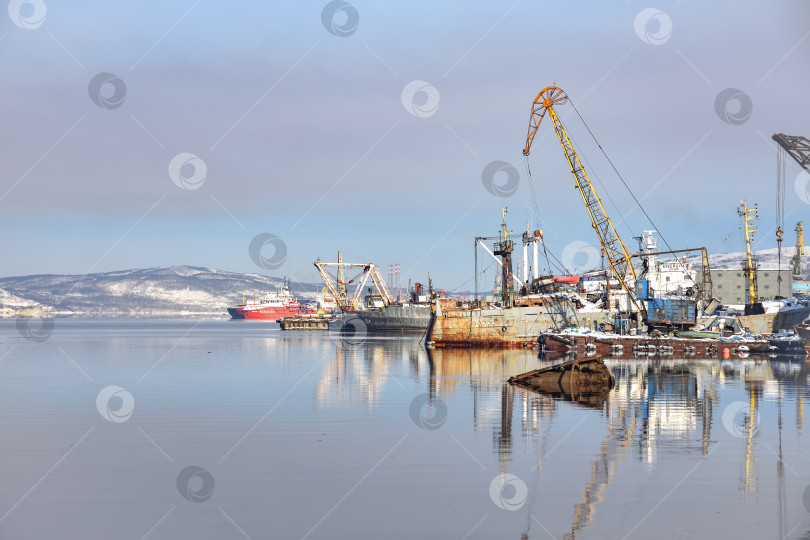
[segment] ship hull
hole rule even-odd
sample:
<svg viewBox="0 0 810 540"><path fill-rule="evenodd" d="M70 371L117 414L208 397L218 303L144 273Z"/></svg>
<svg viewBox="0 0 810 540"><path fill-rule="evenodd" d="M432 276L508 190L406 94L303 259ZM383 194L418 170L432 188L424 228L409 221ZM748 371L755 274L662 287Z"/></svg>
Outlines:
<svg viewBox="0 0 810 540"><path fill-rule="evenodd" d="M439 301L439 306L432 318L428 336L428 343L435 347L468 347L513 348L534 348L538 346L538 337L541 332L556 328L575 326L583 326L591 328L606 321L606 313L601 311L587 312L579 312L572 303L565 299L546 299L537 305L479 309L460 308L444 300Z"/></svg>
<svg viewBox="0 0 810 540"><path fill-rule="evenodd" d="M429 305L406 305L404 306L387 306L384 310L349 311L342 314L330 322L329 326L330 330L339 332L343 327L357 325L361 327L360 331L370 334L387 334L424 333L429 326L431 314Z"/></svg>
<svg viewBox="0 0 810 540"><path fill-rule="evenodd" d="M806 306L800 305L770 313L765 313L754 315L745 315L737 317L740 327L754 334L767 334L779 332L780 330L791 329L796 325L801 323L810 316L810 306ZM710 324L713 318L700 318L698 322L706 325Z"/></svg>
<svg viewBox="0 0 810 540"><path fill-rule="evenodd" d="M277 322L280 318L287 317L291 317L304 314L307 310L293 309L282 307L265 307L253 309L244 309L242 306L234 308L228 308L228 312L233 319L262 320L272 322Z"/></svg>
<svg viewBox="0 0 810 540"><path fill-rule="evenodd" d="M795 332L802 341L806 347L810 348L810 325L805 325L803 322L798 324L794 325Z"/></svg>

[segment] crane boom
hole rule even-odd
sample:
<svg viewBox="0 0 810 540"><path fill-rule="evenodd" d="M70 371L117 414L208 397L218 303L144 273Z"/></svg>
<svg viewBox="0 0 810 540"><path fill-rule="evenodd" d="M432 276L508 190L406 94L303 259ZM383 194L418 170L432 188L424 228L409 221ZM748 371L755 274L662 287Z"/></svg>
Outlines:
<svg viewBox="0 0 810 540"><path fill-rule="evenodd" d="M533 103L526 143L523 153L527 157L543 117L548 114L551 119L571 170L575 178L577 187L587 208L592 224L599 238L603 252L614 274L637 310L646 318L646 308L636 298L634 288L636 277L635 271L630 261L630 254L620 238L582 164L554 108L555 104L565 104L569 98L561 88L550 86L540 92Z"/></svg>
<svg viewBox="0 0 810 540"><path fill-rule="evenodd" d="M810 140L801 136L792 136L779 133L781 134L774 134L772 137L793 159L808 172L810 172Z"/></svg>

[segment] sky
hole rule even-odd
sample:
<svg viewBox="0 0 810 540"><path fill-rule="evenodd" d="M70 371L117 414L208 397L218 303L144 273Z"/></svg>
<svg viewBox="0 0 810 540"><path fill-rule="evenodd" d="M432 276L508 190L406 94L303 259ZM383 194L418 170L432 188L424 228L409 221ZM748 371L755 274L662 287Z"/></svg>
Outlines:
<svg viewBox="0 0 810 540"><path fill-rule="evenodd" d="M542 122L527 160L523 153L533 99L547 86L560 86L571 100L556 107L621 237L630 248L642 230L656 228L673 249L706 246L712 253L742 250L738 207L742 199L760 208L756 248L775 246L777 179L775 132L810 137L810 4L806 0L721 2L502 2L339 1L242 2L235 6L207 0L90 2L12 1L0 16L1 91L0 214L3 276L49 273L74 274L185 264L318 282L315 259L377 263L385 276L389 264L400 263L402 283L427 279L446 290L469 289L473 275L473 237L497 235L504 205L510 230L542 228L548 251L577 270L596 263L599 244L550 121ZM795 221L810 217L809 177L792 160L785 164L785 246L793 246ZM638 209L630 190L651 219Z"/></svg>

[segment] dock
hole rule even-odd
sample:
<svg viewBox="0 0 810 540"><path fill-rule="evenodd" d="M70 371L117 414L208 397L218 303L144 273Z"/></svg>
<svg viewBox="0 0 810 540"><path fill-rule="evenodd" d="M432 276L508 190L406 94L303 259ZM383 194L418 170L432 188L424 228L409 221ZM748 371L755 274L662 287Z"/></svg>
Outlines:
<svg viewBox="0 0 810 540"><path fill-rule="evenodd" d="M682 338L666 336L657 337L647 336L584 334L554 333L543 333L539 339L541 347L548 352L567 353L571 352L596 354L614 357L650 355L706 356L710 357L725 356L731 353L753 355L770 353L769 342L765 339L736 340L688 338Z"/></svg>

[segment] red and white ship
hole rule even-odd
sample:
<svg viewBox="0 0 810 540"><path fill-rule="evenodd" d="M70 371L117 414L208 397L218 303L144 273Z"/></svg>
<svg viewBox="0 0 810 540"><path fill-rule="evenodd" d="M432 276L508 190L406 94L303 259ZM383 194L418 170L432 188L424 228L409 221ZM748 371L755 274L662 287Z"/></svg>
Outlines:
<svg viewBox="0 0 810 540"><path fill-rule="evenodd" d="M291 293L289 281L285 279L282 287L277 291L268 292L263 299L245 300L235 308L228 308L228 312L233 319L259 319L274 322L281 318L313 313L308 307L298 301Z"/></svg>

